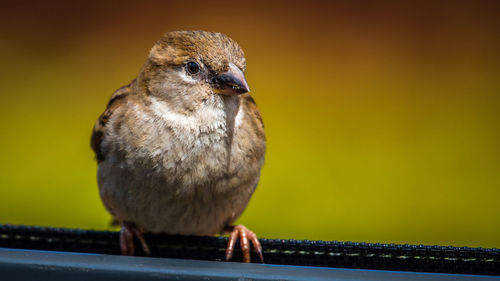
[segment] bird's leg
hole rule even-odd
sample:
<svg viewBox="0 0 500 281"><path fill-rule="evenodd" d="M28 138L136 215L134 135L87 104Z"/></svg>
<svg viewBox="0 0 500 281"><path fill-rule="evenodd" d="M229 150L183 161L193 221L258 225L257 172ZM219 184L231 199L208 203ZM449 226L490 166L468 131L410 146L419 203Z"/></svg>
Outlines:
<svg viewBox="0 0 500 281"><path fill-rule="evenodd" d="M120 231L120 243L121 253L122 255L133 256L134 254L134 246L133 237L131 231L124 225L126 224L122 224Z"/></svg>
<svg viewBox="0 0 500 281"><path fill-rule="evenodd" d="M120 242L121 254L124 255L133 256L135 253L135 248L133 238L137 237L146 255L150 256L150 250L147 244L141 231L136 227L134 223L128 222L122 222L120 232Z"/></svg>
<svg viewBox="0 0 500 281"><path fill-rule="evenodd" d="M256 252L259 254L261 262L264 263L262 251L262 247L256 235L242 224L235 226L230 226L226 227L225 231L230 232L228 243L225 256L226 261L228 261L232 258L234 250L234 246L238 237L240 240L240 245L242 250L243 256L243 262L248 263L251 261L250 256L250 248L249 239L251 242Z"/></svg>

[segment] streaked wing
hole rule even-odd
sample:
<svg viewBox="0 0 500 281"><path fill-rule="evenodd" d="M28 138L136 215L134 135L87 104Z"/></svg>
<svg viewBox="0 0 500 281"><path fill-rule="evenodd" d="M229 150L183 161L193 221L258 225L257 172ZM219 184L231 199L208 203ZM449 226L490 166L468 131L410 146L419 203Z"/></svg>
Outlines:
<svg viewBox="0 0 500 281"><path fill-rule="evenodd" d="M95 153L98 163L104 160L105 156L101 149L101 144L106 132L106 125L113 114L117 108L124 103L127 97L131 93L130 84L117 89L111 97L107 105L106 109L100 116L96 122L93 128L91 139L91 146Z"/></svg>

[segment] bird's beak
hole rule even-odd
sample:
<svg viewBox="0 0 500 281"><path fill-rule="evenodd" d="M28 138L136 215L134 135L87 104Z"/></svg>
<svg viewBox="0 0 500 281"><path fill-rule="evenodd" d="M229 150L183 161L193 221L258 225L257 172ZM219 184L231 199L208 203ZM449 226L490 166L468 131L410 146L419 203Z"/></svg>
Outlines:
<svg viewBox="0 0 500 281"><path fill-rule="evenodd" d="M243 72L237 67L230 62L228 71L220 74L213 78L211 82L212 83L213 91L218 94L231 95L237 95L246 93L250 91L249 87L247 83Z"/></svg>

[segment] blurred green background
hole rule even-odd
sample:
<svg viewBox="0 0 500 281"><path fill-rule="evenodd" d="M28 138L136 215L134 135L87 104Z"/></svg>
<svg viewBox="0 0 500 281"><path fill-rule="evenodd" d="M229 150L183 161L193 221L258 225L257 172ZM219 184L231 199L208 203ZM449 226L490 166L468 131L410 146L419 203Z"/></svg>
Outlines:
<svg viewBox="0 0 500 281"><path fill-rule="evenodd" d="M0 223L107 229L110 218L100 202L96 181L96 165L89 144L91 128L113 92L136 76L154 42L166 31L196 29L224 32L239 43L247 55L247 79L264 118L268 140L267 157L260 184L247 209L239 220L264 238L286 238L500 247L500 1L348 1L343 2L277 1L220 2L216 1L55 1L11 1L1 3L0 20L0 129Z"/></svg>

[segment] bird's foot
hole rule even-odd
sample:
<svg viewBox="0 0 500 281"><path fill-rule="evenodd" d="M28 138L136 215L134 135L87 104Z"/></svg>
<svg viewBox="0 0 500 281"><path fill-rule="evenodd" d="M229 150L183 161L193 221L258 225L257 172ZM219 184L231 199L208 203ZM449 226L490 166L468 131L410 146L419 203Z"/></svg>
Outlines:
<svg viewBox="0 0 500 281"><path fill-rule="evenodd" d="M150 254L150 250L147 244L141 231L137 227L134 223L128 222L122 222L120 232L120 241L121 255L134 256L135 252L134 240L134 236L137 237L140 242L142 247L145 254L149 256Z"/></svg>
<svg viewBox="0 0 500 281"><path fill-rule="evenodd" d="M250 248L249 239L251 242L256 252L259 254L261 262L264 263L262 251L262 247L256 235L251 231L244 226L245 225L241 225L227 227L226 231L231 232L229 238L225 256L225 260L228 261L232 258L235 244L237 239L239 238L242 252L243 256L243 262L248 263L251 261L250 254Z"/></svg>

